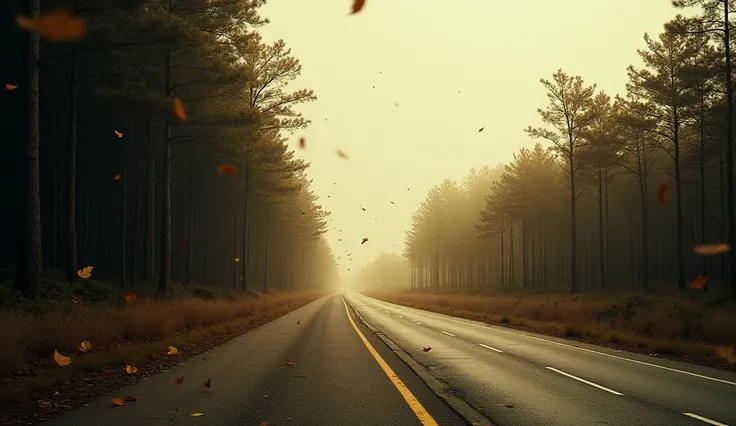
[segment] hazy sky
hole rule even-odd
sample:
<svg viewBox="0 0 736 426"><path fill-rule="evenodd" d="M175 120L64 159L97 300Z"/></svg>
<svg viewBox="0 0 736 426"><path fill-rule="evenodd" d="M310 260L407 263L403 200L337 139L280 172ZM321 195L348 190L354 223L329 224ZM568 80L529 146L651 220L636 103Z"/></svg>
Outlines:
<svg viewBox="0 0 736 426"><path fill-rule="evenodd" d="M271 0L261 13L272 22L260 31L268 42L283 38L304 69L294 88L312 88L319 100L298 108L312 123L307 129L290 136L297 155L312 163L313 187L325 209L332 212L327 238L336 255L341 257L341 274L345 280L383 252L402 252L404 233L410 226L411 216L430 188L447 178L460 179L473 167L508 162L517 150L534 144L522 129L541 124L535 109L546 105L546 96L538 79L549 78L559 67L612 94L624 92L627 64L640 64L636 50L644 47L642 35L660 33L664 22L677 15L669 0L532 0L520 1L456 0L451 2L406 0L367 0L362 12L349 16L352 0ZM306 150L298 149L298 138L306 138ZM350 159L340 159L335 150L343 150ZM345 251L353 253L349 263ZM362 237L370 240L361 246Z"/></svg>

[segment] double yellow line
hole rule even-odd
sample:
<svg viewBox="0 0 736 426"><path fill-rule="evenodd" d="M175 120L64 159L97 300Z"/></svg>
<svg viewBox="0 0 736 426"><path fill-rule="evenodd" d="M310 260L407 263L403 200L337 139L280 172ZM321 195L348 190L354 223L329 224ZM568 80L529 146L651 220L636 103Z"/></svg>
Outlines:
<svg viewBox="0 0 736 426"><path fill-rule="evenodd" d="M439 426L438 424L417 399L370 343L356 325L350 313L345 299L341 296L349 320L352 326L371 354L402 396L410 408L414 413L423 426Z"/></svg>

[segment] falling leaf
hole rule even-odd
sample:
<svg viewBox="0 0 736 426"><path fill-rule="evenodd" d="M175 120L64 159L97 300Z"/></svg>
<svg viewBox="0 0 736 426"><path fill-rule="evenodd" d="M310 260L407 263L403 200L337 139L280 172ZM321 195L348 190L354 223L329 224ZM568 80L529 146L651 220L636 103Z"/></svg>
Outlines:
<svg viewBox="0 0 736 426"><path fill-rule="evenodd" d="M366 211L366 209L361 207L363 211Z"/></svg>
<svg viewBox="0 0 736 426"><path fill-rule="evenodd" d="M120 180L121 176L122 175L117 174L119 175L116 175L114 176L114 180Z"/></svg>
<svg viewBox="0 0 736 426"><path fill-rule="evenodd" d="M56 363L60 366L66 366L70 364L71 363L71 359L72 358L61 355L58 351L55 350L53 357Z"/></svg>
<svg viewBox="0 0 736 426"><path fill-rule="evenodd" d="M298 374L295 375L296 378L305 378L306 376L306 375L298 373Z"/></svg>
<svg viewBox="0 0 736 426"><path fill-rule="evenodd" d="M17 89L18 86L10 84L6 84L5 86L5 90L11 91Z"/></svg>
<svg viewBox="0 0 736 426"><path fill-rule="evenodd" d="M84 19L73 15L70 10L64 9L42 14L37 17L31 18L20 16L16 16L16 22L19 27L24 30L37 33L39 37L55 42L69 42L81 39L86 34L86 23Z"/></svg>
<svg viewBox="0 0 736 426"><path fill-rule="evenodd" d="M114 129L114 133L118 138L122 138L123 137L123 133L120 132Z"/></svg>
<svg viewBox="0 0 736 426"><path fill-rule="evenodd" d="M80 301L80 300L77 296L73 296L71 300L74 304L78 304Z"/></svg>
<svg viewBox="0 0 736 426"><path fill-rule="evenodd" d="M720 243L713 244L707 244L695 246L694 249L695 253L704 256L710 256L722 254L730 250L730 246L728 244Z"/></svg>
<svg viewBox="0 0 736 426"><path fill-rule="evenodd" d="M208 379L203 383L204 385L207 389L211 388L211 380L210 378L206 378Z"/></svg>
<svg viewBox="0 0 736 426"><path fill-rule="evenodd" d="M295 365L295 361L294 363L290 358L288 360L287 358L286 364L289 365Z"/></svg>
<svg viewBox="0 0 736 426"><path fill-rule="evenodd" d="M361 11L365 4L365 0L354 0L354 2L352 6L352 10L351 14L355 14Z"/></svg>
<svg viewBox="0 0 736 426"><path fill-rule="evenodd" d="M183 383L184 377L183 375L175 379L173 383L179 385Z"/></svg>
<svg viewBox="0 0 736 426"><path fill-rule="evenodd" d="M482 132L484 129L484 127L481 127L478 131L478 132Z"/></svg>
<svg viewBox="0 0 736 426"><path fill-rule="evenodd" d="M189 415L192 417L200 417L204 415L204 413L198 412L199 411L192 413Z"/></svg>
<svg viewBox="0 0 736 426"><path fill-rule="evenodd" d="M168 350L167 355L174 355L178 353L178 349L176 347L172 346L168 346Z"/></svg>
<svg viewBox="0 0 736 426"><path fill-rule="evenodd" d="M133 293L130 293L124 297L127 303L133 303L136 299L137 301L137 295Z"/></svg>
<svg viewBox="0 0 736 426"><path fill-rule="evenodd" d="M138 371L137 367L130 365L126 365L126 369L127 374L134 374Z"/></svg>
<svg viewBox="0 0 736 426"><path fill-rule="evenodd" d="M234 257L234 260L237 264L240 260L240 258L236 257L235 259Z"/></svg>
<svg viewBox="0 0 736 426"><path fill-rule="evenodd" d="M341 157L341 158L348 159L348 157L343 151L339 150L337 150L337 155Z"/></svg>
<svg viewBox="0 0 736 426"><path fill-rule="evenodd" d="M364 237L362 240L361 245L368 241L368 238Z"/></svg>
<svg viewBox="0 0 736 426"><path fill-rule="evenodd" d="M217 170L218 173L230 175L236 175L237 173L237 168L233 165L229 164L225 164L218 167Z"/></svg>
<svg viewBox="0 0 736 426"><path fill-rule="evenodd" d="M304 139L303 137L299 139L299 144L300 148L304 149L305 147L305 137Z"/></svg>
<svg viewBox="0 0 736 426"><path fill-rule="evenodd" d="M89 341L85 340L80 343L79 350L83 352L88 352L91 348L93 346Z"/></svg>
<svg viewBox="0 0 736 426"><path fill-rule="evenodd" d="M425 352L429 352L431 349L431 347L423 347L422 351L423 350Z"/></svg>
<svg viewBox="0 0 736 426"><path fill-rule="evenodd" d="M705 288L706 285L709 278L698 275L696 279L691 283L690 288L701 290Z"/></svg>
<svg viewBox="0 0 736 426"><path fill-rule="evenodd" d="M78 271L77 273L80 278L86 279L91 277L91 273L93 269L93 267L91 266L87 266Z"/></svg>
<svg viewBox="0 0 736 426"><path fill-rule="evenodd" d="M124 405L125 401L124 399L120 398L112 398L112 403L113 401L114 406L120 406Z"/></svg>
<svg viewBox="0 0 736 426"><path fill-rule="evenodd" d="M297 324L298 325L300 325L300 321L298 319Z"/></svg>
<svg viewBox="0 0 736 426"><path fill-rule="evenodd" d="M665 205L669 205L668 191L668 187L666 183L664 183L659 186L658 193L658 198L660 202L661 203Z"/></svg>
<svg viewBox="0 0 736 426"><path fill-rule="evenodd" d="M175 113L178 118L183 121L187 120L187 116L185 110L184 111L184 106L180 98L176 97L175 96L174 103L174 107Z"/></svg>
<svg viewBox="0 0 736 426"><path fill-rule="evenodd" d="M389 203L394 204L396 203L392 201Z"/></svg>

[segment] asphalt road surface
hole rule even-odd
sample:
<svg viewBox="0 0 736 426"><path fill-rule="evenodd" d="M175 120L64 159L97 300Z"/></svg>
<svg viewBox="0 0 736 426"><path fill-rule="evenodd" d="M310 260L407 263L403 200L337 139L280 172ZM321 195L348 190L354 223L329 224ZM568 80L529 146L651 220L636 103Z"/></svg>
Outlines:
<svg viewBox="0 0 736 426"><path fill-rule="evenodd" d="M349 319L347 307L337 293L318 300L230 341L224 345L185 361L181 365L44 423L55 426L90 425L113 426L181 425L258 426L266 422L269 426L284 425L326 426L330 425L361 426L466 425L387 345L357 319ZM133 396L137 399L114 409L111 398ZM174 380L183 374L184 380L181 385L173 384ZM203 383L208 377L212 380L210 389L204 388ZM203 414L197 417L189 416L198 412ZM295 364L287 365L289 359Z"/></svg>
<svg viewBox="0 0 736 426"><path fill-rule="evenodd" d="M360 295L350 295L345 298L365 319L451 387L465 400L497 425L553 426L558 425L717 425L736 425L736 374L718 370L508 329L383 302ZM425 353L414 348L431 345L431 352Z"/></svg>

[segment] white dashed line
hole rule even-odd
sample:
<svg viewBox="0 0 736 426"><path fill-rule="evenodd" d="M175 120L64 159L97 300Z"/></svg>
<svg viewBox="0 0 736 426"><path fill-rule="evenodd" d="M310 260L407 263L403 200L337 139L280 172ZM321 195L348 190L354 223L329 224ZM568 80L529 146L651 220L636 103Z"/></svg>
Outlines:
<svg viewBox="0 0 736 426"><path fill-rule="evenodd" d="M456 337L455 335L446 331L440 331L443 333L450 336L455 337Z"/></svg>
<svg viewBox="0 0 736 426"><path fill-rule="evenodd" d="M486 345L482 343L479 343L480 346L485 348L488 349L495 351L499 353L502 353L503 351L490 346Z"/></svg>
<svg viewBox="0 0 736 426"><path fill-rule="evenodd" d="M728 425L698 415L693 413L681 413L684 415L703 422L711 425L718 426L728 426Z"/></svg>
<svg viewBox="0 0 736 426"><path fill-rule="evenodd" d="M573 379L600 389L611 393L616 395L623 396L623 394L613 390L597 384L578 377L564 372L554 368L548 366L544 368L546 368Z"/></svg>

